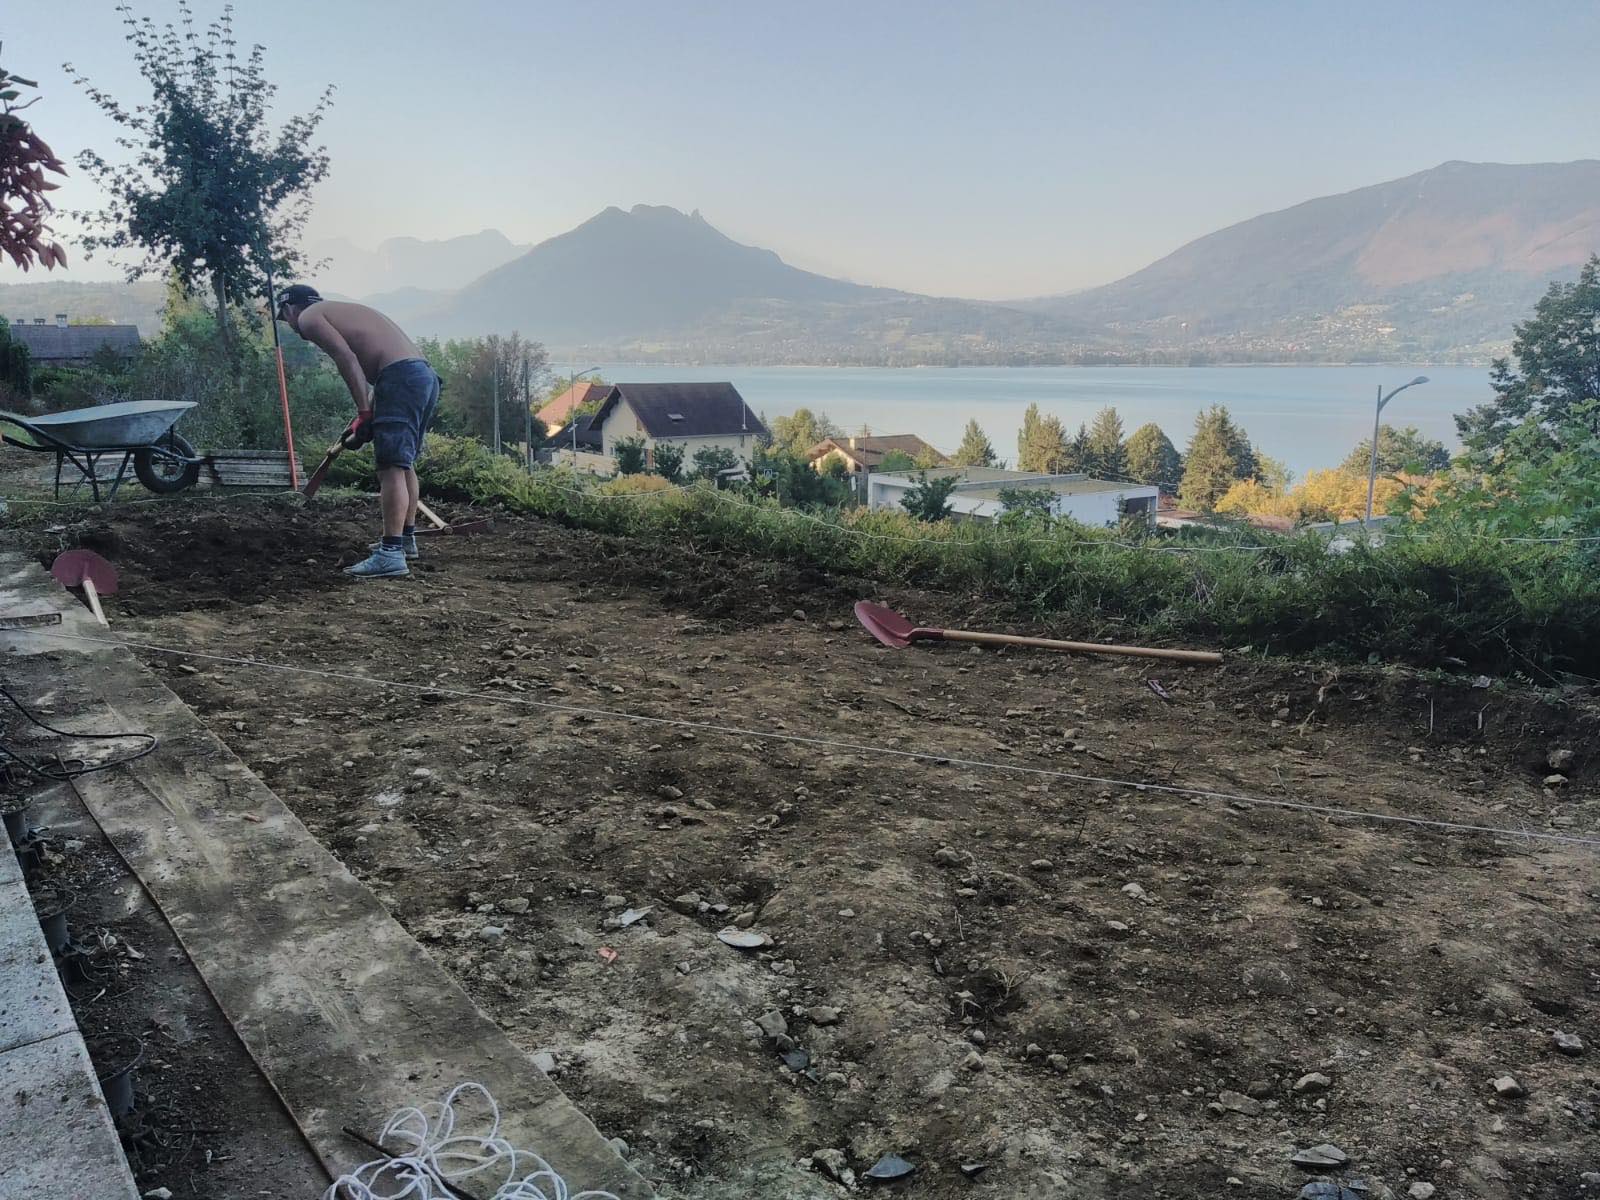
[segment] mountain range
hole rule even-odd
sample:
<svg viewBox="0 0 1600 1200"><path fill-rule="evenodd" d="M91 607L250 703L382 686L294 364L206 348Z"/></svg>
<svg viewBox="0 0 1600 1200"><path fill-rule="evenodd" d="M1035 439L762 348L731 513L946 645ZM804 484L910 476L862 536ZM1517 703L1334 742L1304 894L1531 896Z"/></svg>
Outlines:
<svg viewBox="0 0 1600 1200"><path fill-rule="evenodd" d="M791 267L771 251L732 241L697 213L656 206L609 208L568 232L526 248L492 230L447 240L392 239L371 252L341 241L308 247L310 256L329 259L318 279L326 293L366 299L419 335L458 336L519 331L557 350L601 359L888 365L988 363L1413 360L1478 361L1500 351L1551 280L1571 278L1600 244L1600 161L1515 165L1449 162L1411 176L1258 216L1196 240L1120 281L1067 294L1000 303L941 298L847 282ZM0 315L49 315L69 302L61 284L0 285ZM76 285L85 297L119 285Z"/></svg>

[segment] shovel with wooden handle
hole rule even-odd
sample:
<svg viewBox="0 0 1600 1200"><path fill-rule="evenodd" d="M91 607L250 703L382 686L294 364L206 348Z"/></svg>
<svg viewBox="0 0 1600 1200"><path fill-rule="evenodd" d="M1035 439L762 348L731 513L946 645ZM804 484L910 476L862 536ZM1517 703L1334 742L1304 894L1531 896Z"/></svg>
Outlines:
<svg viewBox="0 0 1600 1200"><path fill-rule="evenodd" d="M64 552L55 559L51 568L51 575L66 588L81 587L88 606L101 626L110 627L100 602L100 595L115 595L118 585L118 574L114 566L100 555L90 550L80 548Z"/></svg>
<svg viewBox="0 0 1600 1200"><path fill-rule="evenodd" d="M1077 642L1013 635L953 630L915 626L902 615L886 607L861 600L854 606L855 615L868 632L885 645L897 648L905 648L916 642L929 641L963 642L981 645L1010 646L1080 653L1103 654L1162 659L1195 664L1218 665L1224 660L1220 653L1204 651Z"/></svg>
<svg viewBox="0 0 1600 1200"><path fill-rule="evenodd" d="M348 428L334 444L330 446L324 458L308 480L303 492L306 498L312 498L320 487L333 463L342 452L348 448L347 439L349 432Z"/></svg>

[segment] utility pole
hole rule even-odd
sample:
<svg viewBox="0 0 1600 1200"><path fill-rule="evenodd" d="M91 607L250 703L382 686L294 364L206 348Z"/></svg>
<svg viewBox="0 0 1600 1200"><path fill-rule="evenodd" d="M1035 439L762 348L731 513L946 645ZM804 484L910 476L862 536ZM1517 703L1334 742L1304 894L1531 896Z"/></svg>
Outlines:
<svg viewBox="0 0 1600 1200"><path fill-rule="evenodd" d="M531 474L533 469L532 423L530 380L530 366L528 356L525 351L523 358L522 387L524 418L524 432L525 470Z"/></svg>

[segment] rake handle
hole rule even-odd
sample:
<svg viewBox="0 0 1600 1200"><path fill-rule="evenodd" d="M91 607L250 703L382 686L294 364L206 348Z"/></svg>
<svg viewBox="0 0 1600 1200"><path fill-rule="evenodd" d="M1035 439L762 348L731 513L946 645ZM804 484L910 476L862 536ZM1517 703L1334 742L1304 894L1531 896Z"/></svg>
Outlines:
<svg viewBox="0 0 1600 1200"><path fill-rule="evenodd" d="M934 637L940 640L988 645L1014 646L1081 653L1104 654L1160 659L1197 664L1216 665L1223 662L1223 656L1216 652L1066 641L1025 636L952 630L919 630L915 633Z"/></svg>

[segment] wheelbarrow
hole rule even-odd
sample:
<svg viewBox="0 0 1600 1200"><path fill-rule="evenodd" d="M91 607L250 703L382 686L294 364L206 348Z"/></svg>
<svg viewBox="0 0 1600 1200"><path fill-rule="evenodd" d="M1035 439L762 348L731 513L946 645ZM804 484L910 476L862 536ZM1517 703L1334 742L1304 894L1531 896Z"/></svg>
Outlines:
<svg viewBox="0 0 1600 1200"><path fill-rule="evenodd" d="M121 461L105 497L113 500L131 464L136 477L148 490L167 495L195 485L204 459L172 427L194 404L190 402L128 401L31 417L0 411L0 425L15 425L29 440L0 434L0 441L23 450L56 455L55 494L59 499L64 463L70 462L79 472L81 482L89 482L96 503L101 502L101 478L96 465L106 456L121 454Z"/></svg>

